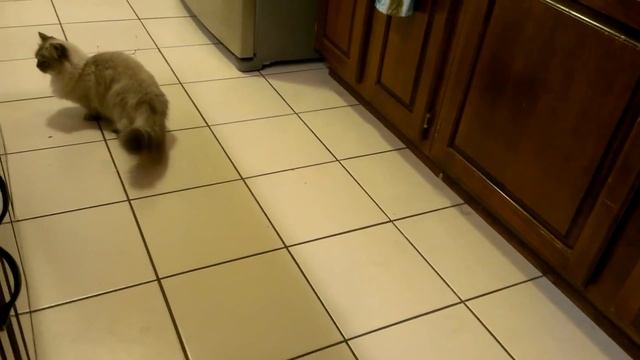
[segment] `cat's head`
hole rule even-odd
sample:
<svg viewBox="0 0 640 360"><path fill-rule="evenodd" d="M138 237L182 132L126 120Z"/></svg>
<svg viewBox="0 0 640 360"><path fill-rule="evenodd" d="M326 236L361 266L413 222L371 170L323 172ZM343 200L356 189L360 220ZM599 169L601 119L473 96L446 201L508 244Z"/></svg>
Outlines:
<svg viewBox="0 0 640 360"><path fill-rule="evenodd" d="M35 54L37 61L37 68L44 73L53 73L62 68L65 62L69 61L69 50L64 41L40 32L38 34L41 41Z"/></svg>

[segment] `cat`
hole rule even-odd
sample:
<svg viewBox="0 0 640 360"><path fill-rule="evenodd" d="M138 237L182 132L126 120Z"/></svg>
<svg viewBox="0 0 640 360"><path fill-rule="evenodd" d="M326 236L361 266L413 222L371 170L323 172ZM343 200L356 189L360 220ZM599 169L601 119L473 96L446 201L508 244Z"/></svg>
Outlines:
<svg viewBox="0 0 640 360"><path fill-rule="evenodd" d="M87 109L86 119L91 120L107 119L111 121L122 145L127 152L134 154L158 151L164 148L167 115L169 103L152 74L148 71L134 58L121 52L103 52L89 57L74 44L39 32L41 42L36 52L37 68L42 72L50 75L53 94L58 97L69 100Z"/></svg>

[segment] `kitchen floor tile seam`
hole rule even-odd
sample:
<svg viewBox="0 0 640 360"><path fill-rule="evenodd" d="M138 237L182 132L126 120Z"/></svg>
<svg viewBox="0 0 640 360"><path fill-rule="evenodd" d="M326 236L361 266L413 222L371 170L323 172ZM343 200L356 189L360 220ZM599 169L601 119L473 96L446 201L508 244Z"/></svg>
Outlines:
<svg viewBox="0 0 640 360"><path fill-rule="evenodd" d="M283 245L289 255L290 258L295 264L311 290L338 332L344 341L346 338L333 316L329 311L326 305L320 297L317 291L313 286L289 248L271 219L253 191L249 186L246 180L242 176L237 166L211 127L209 127L209 131L216 141L237 173L256 203ZM206 120L197 104L186 90L184 85L175 72L175 71L162 52L161 52L163 56L180 82L183 89L187 94L189 98L200 114L206 124ZM150 37L150 33L143 22L143 26L149 35ZM357 357L349 345L349 348L357 360ZM154 39L151 40L157 45ZM263 76L259 73L258 71L259 76Z"/></svg>
<svg viewBox="0 0 640 360"><path fill-rule="evenodd" d="M66 40L68 40L68 38L65 30L61 23L61 20L57 9L55 4L53 0L50 0L52 6L55 14L58 21L58 25L60 26L62 32L65 39Z"/></svg>
<svg viewBox="0 0 640 360"><path fill-rule="evenodd" d="M470 310L468 306L451 285L442 275L417 248L404 233L402 233L397 225L393 222L391 218L371 195L361 183L357 181L354 175L349 172L345 165L339 161L341 166L358 185L391 223L402 235L408 243L414 250L426 263L444 283L465 307ZM481 320L476 316L477 319L498 344L508 355L511 359L515 359L508 350ZM299 119L308 128L333 156L337 160L339 159L320 138L310 126L304 121L300 115L298 115ZM293 108L287 101L283 94L281 94L273 84L265 77L274 90L275 90L293 111ZM353 355L357 357L351 346L349 344L349 349L351 350Z"/></svg>

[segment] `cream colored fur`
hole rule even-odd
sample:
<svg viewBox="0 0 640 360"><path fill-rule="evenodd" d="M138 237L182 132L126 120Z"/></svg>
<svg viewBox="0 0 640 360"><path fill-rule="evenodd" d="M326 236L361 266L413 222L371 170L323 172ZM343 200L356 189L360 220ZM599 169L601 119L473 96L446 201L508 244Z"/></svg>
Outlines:
<svg viewBox="0 0 640 360"><path fill-rule="evenodd" d="M137 153L163 147L165 136L168 101L153 76L135 58L120 52L103 52L89 57L73 44L58 39L40 36L44 39L37 53L38 60L47 65L40 70L51 75L51 84L54 95L74 102L84 107L90 117L99 117L111 120L123 146L130 152ZM61 46L68 50L60 51Z"/></svg>

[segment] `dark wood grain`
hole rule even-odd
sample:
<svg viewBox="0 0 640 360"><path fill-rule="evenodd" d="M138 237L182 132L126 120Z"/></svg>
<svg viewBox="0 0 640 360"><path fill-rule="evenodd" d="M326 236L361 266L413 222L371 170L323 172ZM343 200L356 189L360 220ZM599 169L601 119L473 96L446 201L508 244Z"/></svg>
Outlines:
<svg viewBox="0 0 640 360"><path fill-rule="evenodd" d="M522 206L564 239L615 129L625 109L638 78L640 53L630 45L613 40L607 34L538 1L498 1L478 63L476 72L452 146L463 154ZM590 98L598 101L584 101Z"/></svg>
<svg viewBox="0 0 640 360"><path fill-rule="evenodd" d="M319 16L316 40L316 47L324 56L329 65L342 77L353 84L359 83L362 72L364 60L364 55L367 49L370 19L370 13L373 7L372 2L365 0L328 0L320 2Z"/></svg>
<svg viewBox="0 0 640 360"><path fill-rule="evenodd" d="M457 1L434 0L419 2L415 12L411 17L403 18L390 17L376 11L373 15L371 31L371 37L363 79L363 84L360 90L368 101L375 104L379 112L392 122L407 136L417 142L422 140L422 130L426 115L433 102L438 89L437 85L448 47L448 41L454 25L454 18Z"/></svg>
<svg viewBox="0 0 640 360"><path fill-rule="evenodd" d="M614 318L624 327L628 329L629 334L638 342L640 342L640 329L634 329L634 321L640 313L640 192L638 192L627 209L614 235L614 239L610 242L600 258L594 273L587 280L585 290L590 299L600 308Z"/></svg>
<svg viewBox="0 0 640 360"><path fill-rule="evenodd" d="M319 26L318 48L326 57L332 75L393 132L433 171L443 175L449 184L486 219L522 253L532 261L586 313L633 356L640 356L640 217L637 203L640 195L640 46L636 30L620 23L637 15L629 12L626 20L615 12L629 11L628 2L591 0L482 0L466 1L444 0L419 1L416 13L408 18L391 18L372 10L370 1L355 1L351 20L329 15L347 4L325 5ZM328 40L325 28L333 20L335 28L351 35L330 35L341 40ZM421 125L428 113L434 128L425 133Z"/></svg>

